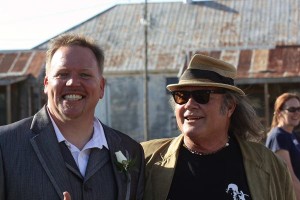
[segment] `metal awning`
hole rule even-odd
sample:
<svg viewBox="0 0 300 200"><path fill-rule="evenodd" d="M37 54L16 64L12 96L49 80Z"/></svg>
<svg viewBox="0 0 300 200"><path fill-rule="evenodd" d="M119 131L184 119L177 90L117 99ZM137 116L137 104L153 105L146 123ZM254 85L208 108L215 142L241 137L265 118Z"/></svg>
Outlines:
<svg viewBox="0 0 300 200"><path fill-rule="evenodd" d="M4 77L0 77L0 86L4 86L13 84L19 82L26 80L28 77L28 75L24 76L14 76Z"/></svg>

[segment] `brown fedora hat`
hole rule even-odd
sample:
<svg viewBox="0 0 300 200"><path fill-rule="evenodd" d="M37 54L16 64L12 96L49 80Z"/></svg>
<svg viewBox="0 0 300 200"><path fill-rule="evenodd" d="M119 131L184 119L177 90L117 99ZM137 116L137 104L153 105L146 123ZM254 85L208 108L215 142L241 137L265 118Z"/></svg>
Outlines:
<svg viewBox="0 0 300 200"><path fill-rule="evenodd" d="M178 84L171 84L166 86L169 91L175 91L187 86L199 86L216 87L228 89L236 92L242 95L246 95L243 91L234 85L234 79L236 76L237 72L236 68L232 65L226 62L207 56L199 54L195 54L192 58L187 68L181 76Z"/></svg>

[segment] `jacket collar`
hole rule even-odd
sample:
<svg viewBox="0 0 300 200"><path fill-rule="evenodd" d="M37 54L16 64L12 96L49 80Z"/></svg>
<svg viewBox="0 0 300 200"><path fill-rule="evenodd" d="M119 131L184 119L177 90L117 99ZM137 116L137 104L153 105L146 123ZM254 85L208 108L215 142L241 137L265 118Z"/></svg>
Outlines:
<svg viewBox="0 0 300 200"><path fill-rule="evenodd" d="M175 138L171 141L170 146L167 151L165 155L163 155L163 160L166 160L173 156L175 156L177 157L176 153L177 154L178 154L180 146L183 140L183 134L181 134Z"/></svg>
<svg viewBox="0 0 300 200"><path fill-rule="evenodd" d="M251 165L261 168L263 164L263 159L262 155L258 150L258 149L252 147L248 144L250 143L255 145L255 143L253 142L246 141L237 136L235 136L241 149L244 161L246 161L252 163ZM164 155L162 155L163 160L166 160L178 153L180 146L183 140L183 134L181 134L175 138L171 141L170 145L167 151Z"/></svg>
<svg viewBox="0 0 300 200"><path fill-rule="evenodd" d="M268 199L270 198L269 189L270 178L272 175L270 169L265 167L263 156L265 155L264 147L260 144L243 140L241 138L237 137L236 137L240 147L242 153L247 180L250 192L253 199ZM257 184L257 183L261 183L262 184Z"/></svg>

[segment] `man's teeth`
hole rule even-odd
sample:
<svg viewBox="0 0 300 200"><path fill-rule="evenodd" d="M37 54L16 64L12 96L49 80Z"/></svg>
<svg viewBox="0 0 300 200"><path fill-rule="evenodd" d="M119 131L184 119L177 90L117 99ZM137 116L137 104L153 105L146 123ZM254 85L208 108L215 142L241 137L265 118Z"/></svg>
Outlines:
<svg viewBox="0 0 300 200"><path fill-rule="evenodd" d="M73 94L71 95L65 95L64 99L69 100L78 100L82 99L82 96L81 95L77 95Z"/></svg>
<svg viewBox="0 0 300 200"><path fill-rule="evenodd" d="M200 119L200 117L185 117L186 120L196 120Z"/></svg>

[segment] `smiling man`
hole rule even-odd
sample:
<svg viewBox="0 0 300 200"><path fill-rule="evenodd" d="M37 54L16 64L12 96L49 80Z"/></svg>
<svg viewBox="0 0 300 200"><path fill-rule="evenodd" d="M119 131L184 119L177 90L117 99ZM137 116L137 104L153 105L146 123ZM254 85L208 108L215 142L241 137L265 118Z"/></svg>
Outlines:
<svg viewBox="0 0 300 200"><path fill-rule="evenodd" d="M144 200L176 200L191 199L236 200L263 199L282 200L295 199L290 175L285 164L263 145L258 143L262 136L262 126L252 107L249 103L243 91L234 85L234 79L236 75L236 68L228 63L205 55L195 54L191 60L187 68L180 78L179 83L168 85L167 89L171 92L173 98L172 105L174 109L178 127L181 133L178 137L158 139L142 143L145 152L146 162L146 183Z"/></svg>
<svg viewBox="0 0 300 200"><path fill-rule="evenodd" d="M52 40L46 56L46 75L44 79L44 91L48 98L47 104L34 116L9 125L0 127L0 200L36 200L40 199L47 200L63 199L63 193L74 200L93 199L142 199L144 187L144 154L141 145L126 135L103 124L94 115L96 106L99 100L103 98L105 83L103 72L104 54L100 47L89 38L80 35L66 34ZM134 161L134 165L129 168L125 168L124 164ZM122 158L122 163L116 156L117 151Z"/></svg>

